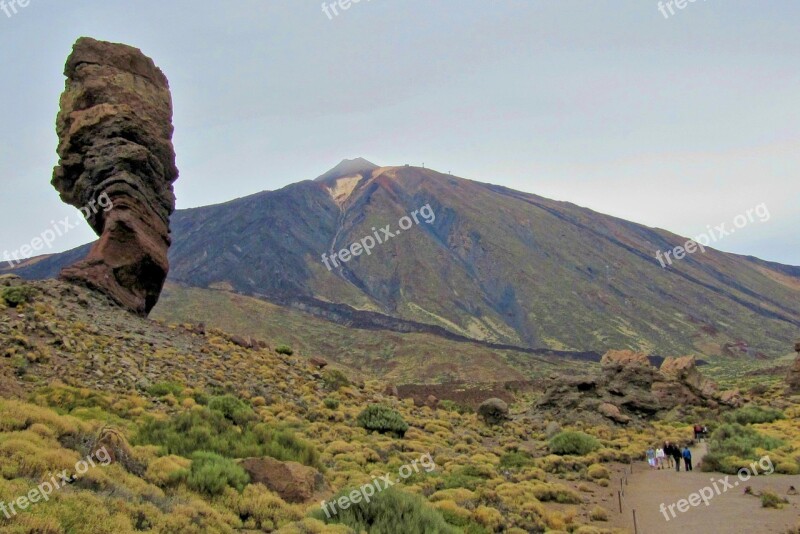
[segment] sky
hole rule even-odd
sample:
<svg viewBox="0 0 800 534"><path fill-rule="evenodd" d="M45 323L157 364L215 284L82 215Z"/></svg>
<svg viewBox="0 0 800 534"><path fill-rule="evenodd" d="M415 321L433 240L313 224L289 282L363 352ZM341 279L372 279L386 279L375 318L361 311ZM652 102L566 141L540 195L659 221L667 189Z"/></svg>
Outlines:
<svg viewBox="0 0 800 534"><path fill-rule="evenodd" d="M317 177L344 158L364 157L380 165L424 164L439 171L570 202L622 218L692 237L760 206L761 216L712 245L718 249L800 266L800 52L800 3L795 0L696 0L672 11L655 0L363 0L335 10L319 0L239 0L235 2L169 0L30 0L27 6L0 12L0 66L4 92L0 108L0 253L19 250L62 218L79 218L79 211L62 203L49 182L57 159L54 123L64 82L63 65L78 36L131 44L153 58L169 78L174 100L175 147L181 176L175 186L179 209L207 205ZM65 251L95 238L87 224L80 224L41 252Z"/></svg>

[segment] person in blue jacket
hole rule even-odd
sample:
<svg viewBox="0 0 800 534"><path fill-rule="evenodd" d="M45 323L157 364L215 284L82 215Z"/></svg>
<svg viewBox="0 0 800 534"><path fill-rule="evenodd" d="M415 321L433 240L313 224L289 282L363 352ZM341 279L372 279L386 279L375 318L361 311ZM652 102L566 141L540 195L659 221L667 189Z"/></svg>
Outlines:
<svg viewBox="0 0 800 534"><path fill-rule="evenodd" d="M684 447L682 454L684 460L685 466L685 470L688 471L692 471L692 455L690 450L688 447Z"/></svg>

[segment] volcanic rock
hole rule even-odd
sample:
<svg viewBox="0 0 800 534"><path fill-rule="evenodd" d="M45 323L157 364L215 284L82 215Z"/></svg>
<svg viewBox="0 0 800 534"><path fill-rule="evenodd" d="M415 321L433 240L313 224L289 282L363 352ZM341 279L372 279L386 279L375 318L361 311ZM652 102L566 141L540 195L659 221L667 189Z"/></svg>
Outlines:
<svg viewBox="0 0 800 534"><path fill-rule="evenodd" d="M172 185L178 176L172 142L172 103L167 79L150 58L131 46L80 38L75 44L65 67L66 82L57 119L59 165L54 170L52 184L59 192L62 200L80 209L90 226L100 237L84 260L63 269L59 278L103 292L122 306L140 315L147 315L159 298L169 267L167 254L170 243L169 218L176 206Z"/></svg>
<svg viewBox="0 0 800 534"><path fill-rule="evenodd" d="M496 398L490 398L483 402L478 409L478 414L487 424L494 425L500 424L507 420L509 411L508 406L503 400Z"/></svg>
<svg viewBox="0 0 800 534"><path fill-rule="evenodd" d="M597 423L610 420L618 424L627 424L634 420L648 418L678 407L693 406L718 407L720 402L734 406L740 398L733 395L726 396L724 402L716 390L716 385L704 377L697 368L694 357L667 358L659 370L652 365L646 355L627 350L621 351L611 350L601 358L601 371L593 376L567 376L554 378L536 405L536 412L547 411L550 418L559 418L567 421L582 418Z"/></svg>
<svg viewBox="0 0 800 534"><path fill-rule="evenodd" d="M248 458L240 461L240 465L248 474L253 484L262 484L279 495L285 501L291 503L305 503L311 501L316 492L327 488L323 476L316 469L294 462L282 462L270 457Z"/></svg>
<svg viewBox="0 0 800 534"><path fill-rule="evenodd" d="M601 366L604 368L614 367L621 368L627 367L631 365L640 365L648 368L651 364L646 355L629 350L610 350L601 358Z"/></svg>
<svg viewBox="0 0 800 534"><path fill-rule="evenodd" d="M617 423L622 424L626 424L630 422L631 418L621 413L618 407L610 403L601 403L598 407L598 412L605 417L610 419Z"/></svg>
<svg viewBox="0 0 800 534"><path fill-rule="evenodd" d="M696 360L694 356L685 356L676 358L669 357L665 359L660 368L661 373L668 378L685 384L704 396L709 397L713 396L716 391L716 387L714 383L704 377L697 368Z"/></svg>

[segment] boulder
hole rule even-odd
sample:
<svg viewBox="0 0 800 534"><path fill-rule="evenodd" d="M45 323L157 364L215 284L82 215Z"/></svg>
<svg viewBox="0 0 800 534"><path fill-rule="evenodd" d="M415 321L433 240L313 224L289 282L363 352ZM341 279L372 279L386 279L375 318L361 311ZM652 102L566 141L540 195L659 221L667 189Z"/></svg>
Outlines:
<svg viewBox="0 0 800 534"><path fill-rule="evenodd" d="M633 365L640 366L651 367L650 361L645 354L636 352L629 350L610 350L605 353L601 359L601 367L605 368L612 367L623 367Z"/></svg>
<svg viewBox="0 0 800 534"><path fill-rule="evenodd" d="M328 362L325 360L321 358L317 357L313 357L309 359L309 363L313 366L319 369L322 369L328 366Z"/></svg>
<svg viewBox="0 0 800 534"><path fill-rule="evenodd" d="M503 400L496 398L490 398L481 403L478 409L478 414L487 424L494 425L500 424L507 420L509 411L508 406Z"/></svg>
<svg viewBox="0 0 800 534"><path fill-rule="evenodd" d="M248 474L253 484L259 483L276 493L285 501L289 503L307 503L313 500L316 493L326 489L325 481L321 473L315 469L295 462L282 462L270 457L244 459L239 462L241 466Z"/></svg>
<svg viewBox="0 0 800 534"><path fill-rule="evenodd" d="M632 421L630 417L621 413L620 409L616 406L610 403L604 402L599 405L597 409L600 414L609 419L617 423L622 424L626 424Z"/></svg>
<svg viewBox="0 0 800 534"><path fill-rule="evenodd" d="M676 358L669 357L665 359L661 366L660 370L666 379L677 382L689 388L694 395L701 398L706 398L710 399L718 396L716 384L712 381L703 376L697 368L695 356L685 356Z"/></svg>
<svg viewBox="0 0 800 534"><path fill-rule="evenodd" d="M733 408L741 408L744 404L744 400L741 394L738 390L730 390L722 392L719 396L719 401L720 403Z"/></svg>
<svg viewBox="0 0 800 534"><path fill-rule="evenodd" d="M172 141L172 102L167 79L150 58L131 46L80 38L75 44L65 67L66 82L56 123L59 161L51 182L64 202L79 208L99 238L85 259L62 270L60 279L86 286L106 294L120 305L139 315L147 315L157 302L169 269L167 254L170 243L169 218L176 207L172 184L178 177Z"/></svg>

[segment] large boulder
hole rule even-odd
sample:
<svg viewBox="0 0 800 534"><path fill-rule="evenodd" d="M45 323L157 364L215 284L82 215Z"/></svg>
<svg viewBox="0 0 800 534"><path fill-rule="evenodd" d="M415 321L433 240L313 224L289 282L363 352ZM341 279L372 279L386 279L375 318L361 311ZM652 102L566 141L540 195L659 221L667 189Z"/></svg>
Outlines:
<svg viewBox="0 0 800 534"><path fill-rule="evenodd" d="M478 414L487 424L494 425L501 424L508 419L509 410L507 404L503 400L496 398L490 398L481 403L478 409Z"/></svg>
<svg viewBox="0 0 800 534"><path fill-rule="evenodd" d="M605 368L622 367L627 367L632 365L639 366L650 367L651 365L649 360L645 354L629 350L610 350L605 353L601 359L601 367Z"/></svg>
<svg viewBox="0 0 800 534"><path fill-rule="evenodd" d="M170 243L169 218L176 207L172 184L178 177L172 141L172 103L167 79L153 61L136 48L81 37L75 44L65 67L66 82L57 119L59 165L54 170L52 184L58 191L63 201L80 209L89 224L99 237L84 260L62 270L59 278L104 292L122 306L138 314L147 315L157 302L169 269L167 254Z"/></svg>
<svg viewBox="0 0 800 534"><path fill-rule="evenodd" d="M627 424L632 420L629 416L622 414L619 408L613 404L607 402L603 402L598 407L598 412L603 416L610 419L616 423L623 424Z"/></svg>
<svg viewBox="0 0 800 534"><path fill-rule="evenodd" d="M282 462L270 457L262 457L260 458L248 458L240 461L240 465L248 474L253 484L259 483L276 493L285 501L291 503L306 503L311 501L315 498L315 494L326 489L325 481L321 473L315 469L295 462Z"/></svg>
<svg viewBox="0 0 800 534"><path fill-rule="evenodd" d="M716 391L716 387L714 383L704 377L697 368L695 356L674 357L667 357L663 362L660 369L661 373L668 379L683 383L704 396L713 396Z"/></svg>

